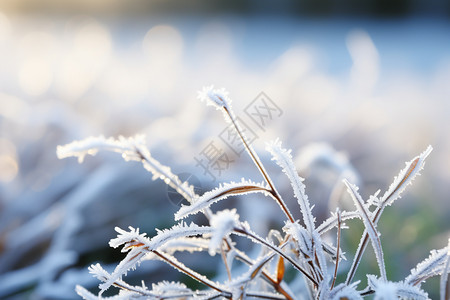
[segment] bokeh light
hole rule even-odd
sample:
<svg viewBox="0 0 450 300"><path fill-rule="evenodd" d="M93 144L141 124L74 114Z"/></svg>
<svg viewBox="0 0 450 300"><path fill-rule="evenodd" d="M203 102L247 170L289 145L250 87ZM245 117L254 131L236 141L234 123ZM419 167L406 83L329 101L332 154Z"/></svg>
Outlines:
<svg viewBox="0 0 450 300"><path fill-rule="evenodd" d="M0 139L0 181L4 183L8 183L14 179L17 175L19 167L17 159L18 159L15 146L11 141L4 139Z"/></svg>

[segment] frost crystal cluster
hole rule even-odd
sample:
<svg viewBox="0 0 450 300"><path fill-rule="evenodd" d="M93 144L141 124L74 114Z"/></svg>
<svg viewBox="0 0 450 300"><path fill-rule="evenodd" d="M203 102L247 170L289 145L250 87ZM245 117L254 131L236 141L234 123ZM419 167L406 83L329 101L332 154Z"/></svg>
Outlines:
<svg viewBox="0 0 450 300"><path fill-rule="evenodd" d="M102 268L100 264L92 265L88 270L101 282L96 296L81 286L76 287L77 293L85 299L212 299L218 298L243 299L362 299L367 296L374 299L428 299L428 295L420 285L430 277L441 276L441 299L449 299L447 289L450 260L450 246L430 252L430 256L411 270L411 274L401 281L392 281L387 277L378 224L381 215L386 207L392 205L423 168L425 160L432 150L431 145L421 154L408 162L382 197L378 197L379 191L365 200L360 196L357 186L344 180L356 208L352 211L336 210L319 226L313 214L313 206L305 193L305 187L295 168L290 150L283 148L279 139L267 144L267 150L289 180L301 214L301 219L294 218L263 165L258 155L247 142L246 138L236 121L227 92L223 89L216 90L211 86L203 89L199 94L199 99L223 111L227 121L233 124L247 152L264 179L261 184L248 180L226 183L202 195L197 195L189 182L183 182L166 167L153 158L144 143L142 135L131 138L92 138L57 147L58 158L74 156L81 162L87 154L94 155L100 150L108 150L121 153L126 160L140 161L149 172L175 189L188 201L189 205L182 206L175 214L175 220L179 222L169 229L158 230L155 236L149 237L130 226L127 231L116 227L118 236L110 241L110 247L121 249L125 256L111 273ZM272 229L267 237L261 236L254 232L247 221L241 219L236 209L213 211L210 206L233 195L242 195L251 193L261 194L260 201L275 201L286 219L284 228ZM123 278L129 270L133 270L146 260L160 260L202 284L204 288L196 291L182 283L162 281L148 286L144 284L136 286L127 283ZM228 279L217 282L195 271L176 259L174 253L180 251L194 252L203 251L222 260L228 275ZM339 263L345 258L340 243L341 231L347 227L345 221L357 218L361 220L365 228L358 247L350 250L355 252L349 270L343 270ZM367 286L362 286L361 280L355 280L355 273L368 244L373 248L379 269L379 274L366 274ZM253 258L236 245L235 236L245 237L261 248L259 256ZM190 215L204 214L209 224L202 226L185 221ZM116 296L102 297L103 293L112 287L119 289ZM237 272L232 266L236 260L246 265L245 270ZM324 237L331 229L337 233L335 240ZM286 280L285 275L289 268L295 275L293 279ZM337 274L347 274L338 280Z"/></svg>

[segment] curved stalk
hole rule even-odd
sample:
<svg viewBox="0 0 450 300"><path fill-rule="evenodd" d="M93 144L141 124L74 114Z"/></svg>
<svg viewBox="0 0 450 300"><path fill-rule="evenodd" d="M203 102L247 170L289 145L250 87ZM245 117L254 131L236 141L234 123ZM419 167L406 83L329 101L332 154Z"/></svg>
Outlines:
<svg viewBox="0 0 450 300"><path fill-rule="evenodd" d="M250 232L249 232L242 228L234 228L234 232L249 238L269 248L274 251L285 259L292 264L295 268L306 276L314 285L318 286L318 283L316 279L315 279L304 269L295 261L290 257L284 253L281 249L269 243L262 238Z"/></svg>

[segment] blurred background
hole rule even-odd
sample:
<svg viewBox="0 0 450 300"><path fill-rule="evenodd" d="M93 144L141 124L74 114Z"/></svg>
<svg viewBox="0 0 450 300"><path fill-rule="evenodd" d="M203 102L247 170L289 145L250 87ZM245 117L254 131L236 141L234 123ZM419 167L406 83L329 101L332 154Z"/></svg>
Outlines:
<svg viewBox="0 0 450 300"><path fill-rule="evenodd" d="M99 261L110 271L122 257L121 252L108 248L108 241L115 236L114 226L135 226L152 236L156 227L161 229L172 225L180 200L160 182L154 182L138 163L125 163L118 154L100 153L79 165L75 159L57 160L55 146L91 136L127 136L144 133L153 156L193 183L200 193L219 184L244 177L258 181L262 179L245 154L235 153L226 140L227 126L220 113L196 100L197 93L203 86L212 84L228 89L237 116L246 124L256 149L286 198L293 213L299 215L289 183L264 150L265 142L279 137L292 152L320 222L338 204L350 209L340 181L345 176L358 184L365 200L378 189L384 192L403 165L431 144L434 148L421 175L395 205L386 212L380 223L389 279L402 280L414 265L428 256L429 250L446 246L450 225L449 183L450 176L450 2L443 0L377 0L361 1L347 0L219 1L118 1L2 0L0 4L0 299L78 299L73 287L78 283L94 291L99 282L88 273L87 266ZM236 205L242 218L247 220L263 235L271 225L281 229L283 219L275 205L266 199L250 197L247 201L233 199L212 208ZM144 279L148 286L160 280L186 280L170 267L156 263L145 263L128 277L132 283ZM224 271L215 265L221 258L195 255L179 258L200 272L219 278ZM198 162L212 144L230 159L225 167L208 171ZM355 229L346 232L344 250L350 258L362 232L361 223L354 222ZM376 264L369 250L361 269L377 274ZM432 294L437 291L437 279L424 286Z"/></svg>

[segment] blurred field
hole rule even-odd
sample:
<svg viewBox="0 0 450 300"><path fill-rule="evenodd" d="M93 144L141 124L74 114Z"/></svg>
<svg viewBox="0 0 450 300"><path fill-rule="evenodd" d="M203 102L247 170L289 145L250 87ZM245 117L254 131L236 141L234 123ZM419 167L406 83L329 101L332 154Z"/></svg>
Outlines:
<svg viewBox="0 0 450 300"><path fill-rule="evenodd" d="M107 243L114 235L113 226L135 226L152 236L154 229L171 226L177 206L164 184L152 180L139 164L124 162L115 154L101 153L80 165L72 159L58 161L55 146L90 136L124 136L145 133L152 155L177 173L194 174L199 190L203 191L223 181L238 180L243 177L261 180L247 157L234 155L219 138L226 126L220 114L196 100L197 91L210 84L228 89L236 113L255 133L254 145L288 198L291 192L287 182L265 152L263 143L279 137L297 158L299 171L306 178L307 192L324 218L327 214L329 198L342 170L336 167L340 161L355 172L363 196L367 197L378 189L384 191L404 164L431 144L434 149L421 176L381 222L382 239L388 249L385 256L393 259L388 275L395 279L403 278L415 264L427 256L430 249L442 247L447 244L450 210L448 202L450 175L450 84L450 20L444 16L410 15L390 18L316 17L293 14L245 14L245 10L192 14L151 12L99 14L101 7L86 11L83 7L55 12L37 12L17 8L9 1L0 16L0 299L78 299L73 289L76 283L94 289L98 282L88 274L87 265L96 261L113 264L120 256L119 251L110 250ZM213 181L196 163L195 159L210 142L215 142L233 158L234 162ZM263 128L258 127L244 111L260 93L264 92L283 112ZM253 222L265 218L269 222L279 222L270 205L261 204L261 212L248 211L250 204L240 203L241 215ZM157 265L142 266L138 272L163 276L147 275L148 281L178 278L171 269ZM322 142L335 151L308 162L308 149ZM207 260L191 261L200 270L215 273ZM346 241L355 248L360 235L351 233ZM350 255L354 248L345 250Z"/></svg>

